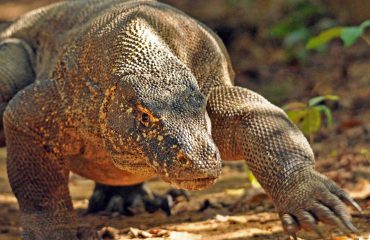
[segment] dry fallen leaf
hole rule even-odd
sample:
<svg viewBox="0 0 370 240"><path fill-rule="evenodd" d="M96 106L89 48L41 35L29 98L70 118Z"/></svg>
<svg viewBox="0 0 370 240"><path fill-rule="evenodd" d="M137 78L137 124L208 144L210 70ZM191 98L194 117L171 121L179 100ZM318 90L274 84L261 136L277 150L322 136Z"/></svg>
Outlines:
<svg viewBox="0 0 370 240"><path fill-rule="evenodd" d="M242 224L246 223L248 221L246 217L242 216L230 216L216 215L215 218L216 221L221 222L223 222L238 223Z"/></svg>
<svg viewBox="0 0 370 240"><path fill-rule="evenodd" d="M169 236L170 237L165 239L172 240L201 240L202 238L201 236L184 232L170 232Z"/></svg>
<svg viewBox="0 0 370 240"><path fill-rule="evenodd" d="M370 196L370 182L365 179L359 179L359 181L355 188L349 191L349 193L352 198L361 199L365 199Z"/></svg>
<svg viewBox="0 0 370 240"><path fill-rule="evenodd" d="M150 233L154 235L152 236L158 237L167 236L169 235L169 231L164 229L158 229L157 228L149 230Z"/></svg>
<svg viewBox="0 0 370 240"><path fill-rule="evenodd" d="M226 188L225 193L228 195L237 197L242 196L245 194L245 189L243 188L239 188L237 189L227 189Z"/></svg>

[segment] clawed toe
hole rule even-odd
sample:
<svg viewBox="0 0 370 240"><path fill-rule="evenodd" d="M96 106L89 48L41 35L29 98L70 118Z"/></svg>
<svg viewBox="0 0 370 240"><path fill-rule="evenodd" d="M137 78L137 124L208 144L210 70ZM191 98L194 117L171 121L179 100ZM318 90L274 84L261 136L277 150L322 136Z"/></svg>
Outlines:
<svg viewBox="0 0 370 240"><path fill-rule="evenodd" d="M293 239L297 239L296 234L299 230L299 226L297 222L294 218L294 217L288 214L284 214L281 218L282 223L285 230L289 235L293 237Z"/></svg>

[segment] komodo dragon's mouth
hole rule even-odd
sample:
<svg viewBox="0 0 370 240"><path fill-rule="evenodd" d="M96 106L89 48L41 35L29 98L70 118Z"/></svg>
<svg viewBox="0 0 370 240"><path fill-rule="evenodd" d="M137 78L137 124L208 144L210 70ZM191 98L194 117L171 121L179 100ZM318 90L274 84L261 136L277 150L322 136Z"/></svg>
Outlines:
<svg viewBox="0 0 370 240"><path fill-rule="evenodd" d="M207 178L187 179L174 179L170 181L169 181L171 185L173 185L176 187L188 190L199 190L204 189L212 185L213 185L216 180L216 178L213 178L209 177Z"/></svg>

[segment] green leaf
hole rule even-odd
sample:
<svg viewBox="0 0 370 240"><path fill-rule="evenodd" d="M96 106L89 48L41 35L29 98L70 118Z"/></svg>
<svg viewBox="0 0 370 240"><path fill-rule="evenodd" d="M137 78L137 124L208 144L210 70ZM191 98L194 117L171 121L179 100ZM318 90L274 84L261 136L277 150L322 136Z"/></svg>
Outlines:
<svg viewBox="0 0 370 240"><path fill-rule="evenodd" d="M286 35L285 39L284 37L283 45L288 48L293 46L298 43L303 42L310 36L310 32L306 27L302 27L298 29L293 31Z"/></svg>
<svg viewBox="0 0 370 240"><path fill-rule="evenodd" d="M309 49L313 49L317 48L322 45L325 44L335 38L341 37L342 27L333 27L335 28L331 28L322 32L317 36L309 39L308 43L306 44L306 48Z"/></svg>
<svg viewBox="0 0 370 240"><path fill-rule="evenodd" d="M340 37L344 43L346 47L348 47L354 44L357 40L357 39L363 35L364 29L360 27L346 27L342 29Z"/></svg>
<svg viewBox="0 0 370 240"><path fill-rule="evenodd" d="M306 108L308 106L304 103L300 102L292 102L290 103L289 103L283 106L282 109L286 111L290 111L295 110Z"/></svg>
<svg viewBox="0 0 370 240"><path fill-rule="evenodd" d="M307 113L307 109L303 109L301 110L296 110L288 111L287 114L290 120L294 123L298 125L302 122L302 118L303 119L306 117Z"/></svg>
<svg viewBox="0 0 370 240"><path fill-rule="evenodd" d="M261 186L257 179L256 178L250 170L247 172L247 174L248 178L253 187L257 188L261 188Z"/></svg>
<svg viewBox="0 0 370 240"><path fill-rule="evenodd" d="M310 99L308 105L311 107L316 105L324 100L328 100L337 101L339 100L339 97L335 95L326 95L322 96L318 96Z"/></svg>
<svg viewBox="0 0 370 240"><path fill-rule="evenodd" d="M370 27L370 19L368 20L367 20L362 23L361 23L360 27L364 29L368 27Z"/></svg>
<svg viewBox="0 0 370 240"><path fill-rule="evenodd" d="M332 113L330 109L326 106L322 105L318 106L313 107L315 108L319 111L324 113L326 117L327 121L327 126L329 127L331 126L333 122Z"/></svg>
<svg viewBox="0 0 370 240"><path fill-rule="evenodd" d="M285 35L294 30L294 26L291 26L290 22L289 21L285 21L272 27L269 32L270 36L278 38L283 38Z"/></svg>
<svg viewBox="0 0 370 240"><path fill-rule="evenodd" d="M301 125L300 126L301 129L306 136L308 136L314 133L317 133L319 130L321 126L321 118L320 111L314 108L309 108L306 115L303 119L303 121Z"/></svg>
<svg viewBox="0 0 370 240"><path fill-rule="evenodd" d="M352 27L344 27L341 32L341 34L340 36L346 47L348 47L354 44L358 39L360 37L364 34L365 29L370 26L370 20L367 20L358 26Z"/></svg>
<svg viewBox="0 0 370 240"><path fill-rule="evenodd" d="M333 119L331 111L328 107L324 105L319 104L324 100L330 100L335 101L339 100L339 97L334 95L325 95L323 96L318 96L310 99L307 105L301 102L292 102L284 106L283 107L287 114L290 120L297 125L304 134L312 139L313 135L319 131L322 126L322 113L324 114L327 120L327 125L328 127L332 125Z"/></svg>
<svg viewBox="0 0 370 240"><path fill-rule="evenodd" d="M335 38L340 38L344 43L346 47L353 45L358 39L359 37L363 36L364 32L367 27L370 27L370 19L365 21L358 26L342 27L337 27L331 28L322 32L317 36L309 39L308 43L306 44L306 48L309 49L315 49L330 41Z"/></svg>

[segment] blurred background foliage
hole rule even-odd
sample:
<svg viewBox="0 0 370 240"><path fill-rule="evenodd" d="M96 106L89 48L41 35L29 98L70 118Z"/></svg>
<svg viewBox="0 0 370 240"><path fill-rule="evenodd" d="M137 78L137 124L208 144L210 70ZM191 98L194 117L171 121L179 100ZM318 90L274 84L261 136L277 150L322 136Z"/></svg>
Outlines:
<svg viewBox="0 0 370 240"><path fill-rule="evenodd" d="M314 135L319 132L319 131L323 125L323 120L327 121L326 122L326 126L328 127L332 126L333 122L331 109L325 105L325 101L329 100L333 101L337 101L339 100L338 96L332 95L328 95L324 96L318 96L310 99L307 103L301 102L291 102L287 104L282 107L286 112L288 116L301 130L309 139L312 145L314 139Z"/></svg>

